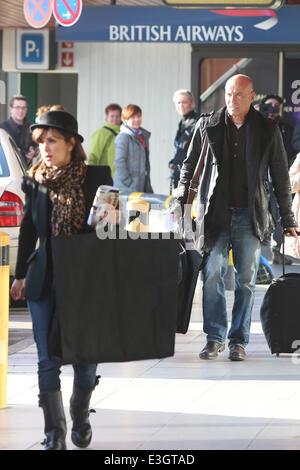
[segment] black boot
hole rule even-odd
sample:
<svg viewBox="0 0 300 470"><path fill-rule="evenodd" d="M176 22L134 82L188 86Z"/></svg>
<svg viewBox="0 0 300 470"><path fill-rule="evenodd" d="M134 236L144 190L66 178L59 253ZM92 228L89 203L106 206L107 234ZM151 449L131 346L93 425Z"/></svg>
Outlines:
<svg viewBox="0 0 300 470"><path fill-rule="evenodd" d="M74 384L73 387L73 392L70 401L70 414L73 421L73 425L71 434L71 438L74 445L81 448L86 448L90 443L92 436L92 431L91 426L89 420L89 416L90 412L95 412L95 410L90 410L89 407L91 396L94 389L99 382L100 376L97 376L95 384L93 388L89 389L82 389Z"/></svg>
<svg viewBox="0 0 300 470"><path fill-rule="evenodd" d="M41 393L39 396L39 406L42 407L44 415L45 426L44 430L46 437L45 441L41 444L45 445L44 450L66 450L66 422L64 410L63 406L62 395L60 391L55 391L53 392Z"/></svg>

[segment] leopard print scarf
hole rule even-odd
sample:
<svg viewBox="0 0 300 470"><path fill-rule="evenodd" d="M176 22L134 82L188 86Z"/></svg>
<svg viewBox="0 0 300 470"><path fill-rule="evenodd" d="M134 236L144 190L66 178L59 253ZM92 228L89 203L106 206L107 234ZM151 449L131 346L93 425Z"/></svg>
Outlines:
<svg viewBox="0 0 300 470"><path fill-rule="evenodd" d="M75 234L81 232L85 223L85 198L81 186L85 179L87 168L83 161L78 159L71 161L68 165L58 168L47 167L43 161L34 173L34 178L37 182L46 186L49 192L49 196L53 206L51 216L52 235L54 236Z"/></svg>

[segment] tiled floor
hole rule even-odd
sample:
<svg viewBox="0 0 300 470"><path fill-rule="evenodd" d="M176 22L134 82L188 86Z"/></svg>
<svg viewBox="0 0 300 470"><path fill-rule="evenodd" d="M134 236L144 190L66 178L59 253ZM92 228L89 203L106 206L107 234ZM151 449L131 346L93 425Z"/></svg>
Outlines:
<svg viewBox="0 0 300 470"><path fill-rule="evenodd" d="M228 351L224 351L216 361L201 361L198 355L205 342L201 321L201 292L199 287L194 305L192 321L189 332L185 335L177 335L175 356L165 359L119 364L99 364L98 371L102 377L93 395L91 404L97 414L90 414L93 427L93 439L90 450L115 450L119 449L134 450L222 450L300 449L300 359L289 355L277 357L271 355L266 344L259 321L259 308L266 286L260 286L257 290L247 361L234 363L227 359ZM43 423L41 411L37 405L36 351L28 336L20 350L16 345L10 350L8 377L8 407L0 410L0 449L41 449L40 443L43 438ZM68 403L72 386L72 366L66 366L63 370L62 377L64 401L69 425L67 444L69 449L75 449L70 440L70 420L68 412ZM29 318L22 316L23 328L31 324ZM232 303L232 292L227 292L228 308Z"/></svg>

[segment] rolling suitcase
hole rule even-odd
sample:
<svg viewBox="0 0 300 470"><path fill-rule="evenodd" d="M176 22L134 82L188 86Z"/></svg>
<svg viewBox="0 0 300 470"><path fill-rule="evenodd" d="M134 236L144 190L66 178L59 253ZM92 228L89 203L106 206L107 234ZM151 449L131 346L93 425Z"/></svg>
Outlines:
<svg viewBox="0 0 300 470"><path fill-rule="evenodd" d="M284 235L283 237L283 274L278 278L273 280L266 293L263 300L260 312L261 323L265 337L272 354L276 354L277 356L281 353L293 353L300 345L300 273L285 273L284 252Z"/></svg>

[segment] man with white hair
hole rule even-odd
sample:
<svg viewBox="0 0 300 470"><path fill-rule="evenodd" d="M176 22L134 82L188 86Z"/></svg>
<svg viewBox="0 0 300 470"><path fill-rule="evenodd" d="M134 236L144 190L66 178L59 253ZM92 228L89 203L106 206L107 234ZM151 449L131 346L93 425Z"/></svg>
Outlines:
<svg viewBox="0 0 300 470"><path fill-rule="evenodd" d="M173 100L175 104L176 110L182 118L179 123L174 142L175 148L175 154L172 160L169 161L169 167L171 171L171 181L173 188L177 188L179 180L180 172L183 162L186 157L187 151L197 122L199 117L195 110L195 102L192 94L189 90L181 89L175 92L173 96Z"/></svg>
<svg viewBox="0 0 300 470"><path fill-rule="evenodd" d="M231 325L228 335L229 347L229 359L233 361L243 361L246 357L245 349L249 341L251 317L257 273L261 249L261 244L268 242L274 229L274 220L270 212L270 196L268 174L270 172L283 227L290 231L291 235L296 236L296 223L291 207L292 201L286 154L279 128L275 122L263 116L251 106L255 96L252 79L245 75L238 74L231 77L225 84L225 98L226 106L217 111L210 117L203 115L197 124L189 150L181 171L176 203L173 211L184 208L187 198L189 187L206 135L209 145L200 182L198 199L203 206L204 240L203 253L207 256L203 271L203 329L207 336L207 342L200 354L200 359L215 359L225 348L228 324L225 297L224 278L228 265L229 250L232 249L233 261L236 272L236 283Z"/></svg>

